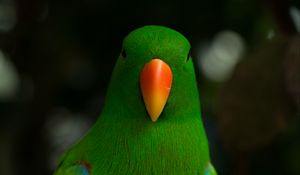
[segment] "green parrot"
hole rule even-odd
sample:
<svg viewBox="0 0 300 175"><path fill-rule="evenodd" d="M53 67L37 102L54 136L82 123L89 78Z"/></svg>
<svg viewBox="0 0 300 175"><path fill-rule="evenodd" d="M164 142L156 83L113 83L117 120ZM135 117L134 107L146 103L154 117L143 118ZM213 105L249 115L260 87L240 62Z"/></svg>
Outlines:
<svg viewBox="0 0 300 175"><path fill-rule="evenodd" d="M213 175L217 174L210 161L208 144L201 117L199 98L193 64L190 54L190 45L187 39L178 32L164 26L145 26L131 32L123 41L123 47L112 74L104 106L101 114L96 123L80 141L64 153L54 175L171 175L175 174L182 175Z"/></svg>

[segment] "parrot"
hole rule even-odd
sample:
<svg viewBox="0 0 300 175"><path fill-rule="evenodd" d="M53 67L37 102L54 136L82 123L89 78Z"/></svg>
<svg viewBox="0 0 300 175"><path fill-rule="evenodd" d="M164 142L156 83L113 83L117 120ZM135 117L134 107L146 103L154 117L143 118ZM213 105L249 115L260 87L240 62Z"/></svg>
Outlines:
<svg viewBox="0 0 300 175"><path fill-rule="evenodd" d="M95 123L80 140L64 152L58 162L54 175L172 175L216 175L217 173L211 162L207 138L202 122L198 87L193 63L190 52L191 46L188 40L180 33L168 27L156 25L147 25L134 30L127 35L123 41L121 51L114 68L108 86L102 111Z"/></svg>

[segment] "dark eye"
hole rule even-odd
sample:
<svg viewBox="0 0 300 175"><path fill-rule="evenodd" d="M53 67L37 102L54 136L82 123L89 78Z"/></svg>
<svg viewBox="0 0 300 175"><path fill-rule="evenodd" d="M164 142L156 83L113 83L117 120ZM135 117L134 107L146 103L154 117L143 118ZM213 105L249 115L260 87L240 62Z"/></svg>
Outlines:
<svg viewBox="0 0 300 175"><path fill-rule="evenodd" d="M127 55L125 50L123 49L121 53L121 56L124 58L126 58Z"/></svg>
<svg viewBox="0 0 300 175"><path fill-rule="evenodd" d="M186 62L190 60L189 59L191 58L191 50L190 50L187 56L186 61Z"/></svg>

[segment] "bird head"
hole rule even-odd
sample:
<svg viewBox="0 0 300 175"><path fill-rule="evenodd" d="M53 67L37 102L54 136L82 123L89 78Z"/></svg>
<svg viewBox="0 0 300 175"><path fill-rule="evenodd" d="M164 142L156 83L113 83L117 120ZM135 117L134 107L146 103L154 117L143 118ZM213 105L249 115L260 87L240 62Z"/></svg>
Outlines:
<svg viewBox="0 0 300 175"><path fill-rule="evenodd" d="M114 86L117 86L119 93L127 100L122 102L130 105L134 104L135 108L131 109L136 110L137 105L142 105L144 110L153 122L156 122L168 108L178 111L183 108L189 110L190 108L189 103L194 101L190 98L198 98L198 94L196 89L196 85L193 64L190 55L190 45L188 41L183 35L176 31L163 26L146 26L133 31L124 39L121 52L116 65L112 78ZM141 97L139 100L136 96Z"/></svg>

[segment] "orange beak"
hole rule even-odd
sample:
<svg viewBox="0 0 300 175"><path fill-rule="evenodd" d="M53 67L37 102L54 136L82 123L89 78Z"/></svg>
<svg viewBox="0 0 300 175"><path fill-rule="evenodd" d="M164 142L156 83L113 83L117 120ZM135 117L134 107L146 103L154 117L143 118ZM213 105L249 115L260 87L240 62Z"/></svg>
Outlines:
<svg viewBox="0 0 300 175"><path fill-rule="evenodd" d="M172 82L172 72L168 64L167 64L163 61L159 59L155 58L156 59L153 59L145 65L141 73L140 78L140 85L145 105L148 113L150 117L153 122L157 121L158 118L163 110L166 103L168 99L171 88Z"/></svg>

